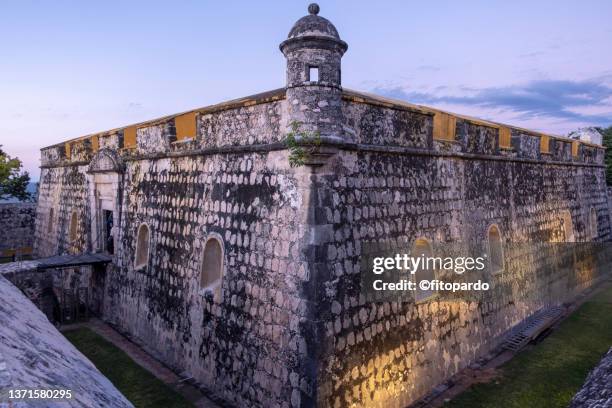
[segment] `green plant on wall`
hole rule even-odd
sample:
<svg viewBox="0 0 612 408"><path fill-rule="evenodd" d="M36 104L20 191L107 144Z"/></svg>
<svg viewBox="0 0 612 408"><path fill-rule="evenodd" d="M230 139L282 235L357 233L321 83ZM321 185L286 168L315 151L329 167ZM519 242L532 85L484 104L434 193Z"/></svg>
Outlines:
<svg viewBox="0 0 612 408"><path fill-rule="evenodd" d="M290 125L291 131L286 136L285 143L289 150L289 163L291 167L296 167L305 165L308 158L317 152L321 144L320 132L310 132L301 130L302 122L296 121L292 121Z"/></svg>

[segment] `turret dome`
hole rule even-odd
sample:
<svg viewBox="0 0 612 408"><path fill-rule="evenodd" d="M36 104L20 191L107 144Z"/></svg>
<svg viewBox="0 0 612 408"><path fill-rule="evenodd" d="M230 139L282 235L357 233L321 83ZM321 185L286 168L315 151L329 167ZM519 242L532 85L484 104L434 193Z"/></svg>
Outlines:
<svg viewBox="0 0 612 408"><path fill-rule="evenodd" d="M280 44L281 51L286 46L300 40L315 40L330 41L340 48L344 52L348 48L346 43L342 41L336 28L330 21L318 15L320 9L317 3L313 3L308 6L309 15L302 17L295 23L290 31L287 40Z"/></svg>
<svg viewBox="0 0 612 408"><path fill-rule="evenodd" d="M340 37L336 28L330 21L322 17L318 16L319 6L314 3L309 6L309 15L300 18L294 25L290 31L288 38L294 38L308 36L327 36L339 40Z"/></svg>

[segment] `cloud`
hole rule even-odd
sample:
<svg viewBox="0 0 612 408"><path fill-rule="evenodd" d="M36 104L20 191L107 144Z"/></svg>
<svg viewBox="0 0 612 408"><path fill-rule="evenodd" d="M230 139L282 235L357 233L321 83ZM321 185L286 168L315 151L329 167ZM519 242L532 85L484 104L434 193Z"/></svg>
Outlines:
<svg viewBox="0 0 612 408"><path fill-rule="evenodd" d="M612 89L609 84L610 79L607 75L599 78L581 81L563 80L534 80L524 84L502 87L478 88L459 88L455 94L432 92L415 92L399 86L393 87L381 87L374 89L374 92L395 98L421 104L451 104L490 109L507 110L515 113L519 119L526 120L543 117L580 122L588 122L593 124L606 126L612 124L612 105L611 101Z"/></svg>

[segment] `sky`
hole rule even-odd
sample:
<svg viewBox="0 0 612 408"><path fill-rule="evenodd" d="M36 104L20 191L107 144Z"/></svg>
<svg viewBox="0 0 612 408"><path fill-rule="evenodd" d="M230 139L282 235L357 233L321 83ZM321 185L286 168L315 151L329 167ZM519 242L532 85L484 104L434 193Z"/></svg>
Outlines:
<svg viewBox="0 0 612 408"><path fill-rule="evenodd" d="M294 22L306 13L308 2L292 0L266 1L62 1L0 0L0 143L8 154L19 157L34 181L39 178L39 149L67 139L285 86L285 61L277 46L285 38ZM612 1L532 1L388 1L320 1L321 15L331 20L350 47L342 60L343 87L374 93L537 130L563 135L581 126L612 126Z"/></svg>

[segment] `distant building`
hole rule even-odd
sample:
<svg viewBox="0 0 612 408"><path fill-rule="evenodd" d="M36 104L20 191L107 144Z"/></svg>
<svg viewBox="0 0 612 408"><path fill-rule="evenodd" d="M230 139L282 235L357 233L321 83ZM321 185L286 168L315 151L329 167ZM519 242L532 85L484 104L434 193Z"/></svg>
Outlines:
<svg viewBox="0 0 612 408"><path fill-rule="evenodd" d="M600 145L602 145L602 135L596 128L592 127L584 127L569 133L568 137L576 140L580 140L589 143Z"/></svg>

